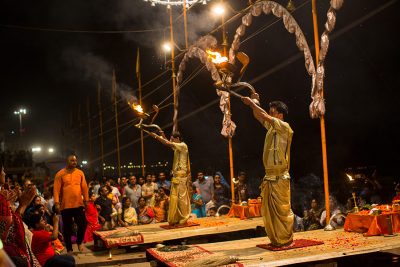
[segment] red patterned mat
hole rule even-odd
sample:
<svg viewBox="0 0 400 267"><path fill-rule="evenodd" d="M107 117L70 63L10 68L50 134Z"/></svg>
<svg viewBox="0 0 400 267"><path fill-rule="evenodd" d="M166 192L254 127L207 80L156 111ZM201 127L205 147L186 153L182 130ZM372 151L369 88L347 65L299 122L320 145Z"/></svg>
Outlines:
<svg viewBox="0 0 400 267"><path fill-rule="evenodd" d="M127 228L118 228L118 229L106 231L95 231L93 234L99 237L104 243L107 248L115 247L120 246L127 246L139 244L143 243L144 241L143 235L139 233L136 231L131 230Z"/></svg>
<svg viewBox="0 0 400 267"><path fill-rule="evenodd" d="M173 249L179 249L179 246L169 246L170 251L161 251L155 248L147 249L147 253L148 253L153 257L164 264L170 267L182 267L191 262L207 257L212 257L213 253L199 246L188 246L183 250L176 251ZM240 267L244 266L240 263L233 263L235 264L224 265L231 267Z"/></svg>
<svg viewBox="0 0 400 267"><path fill-rule="evenodd" d="M179 224L177 225L167 225L169 224L164 225L160 225L161 228L169 230L170 229L183 228L188 227L199 226L200 224L195 222L191 222L191 221L184 224L180 225Z"/></svg>
<svg viewBox="0 0 400 267"><path fill-rule="evenodd" d="M260 244L256 245L257 247L273 251L278 251L287 250L305 247L312 246L321 245L325 243L322 241L313 240L305 239L295 239L290 245L286 246L278 247L272 246L272 244L271 243L267 244Z"/></svg>

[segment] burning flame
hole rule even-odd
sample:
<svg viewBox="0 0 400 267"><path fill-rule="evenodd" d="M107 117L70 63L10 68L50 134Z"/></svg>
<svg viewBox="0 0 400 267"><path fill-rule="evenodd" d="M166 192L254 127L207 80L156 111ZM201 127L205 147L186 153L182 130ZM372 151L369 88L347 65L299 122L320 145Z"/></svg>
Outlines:
<svg viewBox="0 0 400 267"><path fill-rule="evenodd" d="M128 104L136 111L141 114L145 113L144 112L143 107L142 109L141 105L135 105L135 104L128 101Z"/></svg>
<svg viewBox="0 0 400 267"><path fill-rule="evenodd" d="M222 55L218 52L214 52L210 50L206 50L206 52L207 52L209 56L208 56L211 60L214 63L219 64L225 62L227 62L229 58L221 56Z"/></svg>
<svg viewBox="0 0 400 267"><path fill-rule="evenodd" d="M136 105L132 104L133 109L137 111L139 113L144 113L143 108L142 109L141 105Z"/></svg>

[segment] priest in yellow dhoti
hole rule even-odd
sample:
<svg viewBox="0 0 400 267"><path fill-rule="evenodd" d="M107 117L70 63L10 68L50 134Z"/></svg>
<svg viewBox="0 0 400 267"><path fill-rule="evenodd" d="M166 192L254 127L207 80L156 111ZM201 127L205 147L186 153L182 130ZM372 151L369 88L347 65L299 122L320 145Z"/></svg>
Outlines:
<svg viewBox="0 0 400 267"><path fill-rule="evenodd" d="M152 133L149 134L155 138L163 144L172 148L174 152L173 164L172 168L173 176L171 186L168 215L168 222L170 225L185 224L189 218L191 213L190 197L188 187L189 183L188 179L190 170L188 149L187 145L183 142L179 133L177 131L171 135L170 141L167 140L163 134L159 135Z"/></svg>
<svg viewBox="0 0 400 267"><path fill-rule="evenodd" d="M265 170L265 175L261 186L262 206L262 214L266 231L272 245L277 247L289 245L293 242L293 231L294 215L291 210L290 198L290 177L289 173L290 161L290 150L293 131L288 123L284 121L284 117L288 112L287 106L282 101L275 101L270 103L268 113L259 106L250 97L243 97L242 101L252 108L254 117L268 130L265 139L263 153L263 162Z"/></svg>

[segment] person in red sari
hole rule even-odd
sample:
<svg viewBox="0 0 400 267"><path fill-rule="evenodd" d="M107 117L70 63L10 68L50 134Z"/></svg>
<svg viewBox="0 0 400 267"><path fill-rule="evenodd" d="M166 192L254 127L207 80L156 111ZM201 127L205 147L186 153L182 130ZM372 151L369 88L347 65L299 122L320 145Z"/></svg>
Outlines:
<svg viewBox="0 0 400 267"><path fill-rule="evenodd" d="M84 243L93 241L93 232L98 230L102 227L101 226L98 221L98 211L94 202L96 199L96 197L92 191L90 191L89 194L89 201L85 210L85 214L87 222L87 226L84 238Z"/></svg>
<svg viewBox="0 0 400 267"><path fill-rule="evenodd" d="M9 190L8 185L5 184L5 174L3 165L0 161L0 188L1 186L0 195L0 237L5 251L14 263L17 266L38 267L41 265L33 254L28 243L25 240L25 230L21 216L33 199L36 194L36 187L34 186L25 189L25 190L20 196L17 191ZM19 198L19 205L16 211L12 210L10 202L14 202Z"/></svg>

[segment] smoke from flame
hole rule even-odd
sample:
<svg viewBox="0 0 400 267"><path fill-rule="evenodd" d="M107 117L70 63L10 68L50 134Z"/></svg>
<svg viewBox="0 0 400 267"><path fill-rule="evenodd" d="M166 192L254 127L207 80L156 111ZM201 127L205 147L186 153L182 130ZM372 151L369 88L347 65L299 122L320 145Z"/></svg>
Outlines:
<svg viewBox="0 0 400 267"><path fill-rule="evenodd" d="M222 55L218 52L214 52L210 50L206 50L206 51L209 56L208 56L211 60L214 63L219 64L225 62L229 61L228 60L228 58L224 56L220 56Z"/></svg>

